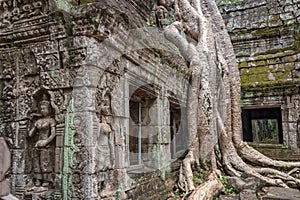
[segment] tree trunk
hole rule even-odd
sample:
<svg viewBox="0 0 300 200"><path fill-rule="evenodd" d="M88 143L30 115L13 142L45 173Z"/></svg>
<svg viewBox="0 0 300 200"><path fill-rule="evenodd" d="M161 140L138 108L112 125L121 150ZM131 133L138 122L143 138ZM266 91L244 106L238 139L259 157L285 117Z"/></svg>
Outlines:
<svg viewBox="0 0 300 200"><path fill-rule="evenodd" d="M177 46L189 65L191 73L191 78L188 103L188 110L189 152L183 162L179 179L179 185L184 191L189 192L194 191L189 199L209 199L216 195L223 189L219 181L216 157L214 149L219 149L221 153L222 163L222 167L228 175L240 177L243 174L256 177L262 180L266 185L270 185L286 187L299 187L299 180L289 175L278 170L282 168L290 168L299 167L300 163L296 162L289 163L280 161L275 161L263 155L252 148L242 141L241 136L242 131L241 122L240 93L240 82L239 73L232 45L221 16L215 3L214 0L175 0L174 7L179 20L165 28L165 34L168 39ZM211 176L207 182L195 189L193 182L193 176L191 165L200 161L204 168L211 171ZM181 33L183 32L191 38L188 41ZM257 166L255 167L251 166L244 161L249 161ZM267 176L270 174L276 174L276 176ZM257 165L264 167L260 169ZM265 166L270 167L274 168L265 168ZM199 142L192 142L196 140Z"/></svg>

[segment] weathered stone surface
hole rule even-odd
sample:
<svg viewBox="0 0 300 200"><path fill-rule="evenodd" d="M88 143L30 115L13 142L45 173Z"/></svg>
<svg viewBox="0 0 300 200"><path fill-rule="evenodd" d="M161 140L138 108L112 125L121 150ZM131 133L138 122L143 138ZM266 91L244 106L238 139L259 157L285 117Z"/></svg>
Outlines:
<svg viewBox="0 0 300 200"><path fill-rule="evenodd" d="M270 188L266 188L267 194L262 197L263 200L296 200L300 199L300 194L299 190L288 188L272 187L268 187Z"/></svg>
<svg viewBox="0 0 300 200"><path fill-rule="evenodd" d="M239 198L240 200L239 195L235 194L231 194L229 195L220 195L219 198L221 200L239 200Z"/></svg>
<svg viewBox="0 0 300 200"><path fill-rule="evenodd" d="M256 191L254 190L250 190L246 189L242 191L239 193L239 195L241 200L245 199L250 200L258 200L256 193Z"/></svg>
<svg viewBox="0 0 300 200"><path fill-rule="evenodd" d="M245 181L238 177L228 177L227 179L228 183L228 187L233 188L238 191L242 191L243 190L246 183Z"/></svg>
<svg viewBox="0 0 300 200"><path fill-rule="evenodd" d="M297 124L299 120L299 106L296 106L298 100L287 101L289 95L294 99L299 99L299 89L300 83L298 66L300 62L299 55L299 33L294 30L299 30L300 25L299 21L294 20L299 16L299 2L295 1L279 1L275 0L261 1L252 0L225 6L220 8L229 33L232 40L236 56L239 63L239 69L241 77L242 93L241 95L242 99L241 103L243 109L274 107L280 108L282 112L283 144L294 151L290 156L292 160L299 155L294 154L299 151L299 135L296 129ZM288 160L289 155L286 154Z"/></svg>
<svg viewBox="0 0 300 200"><path fill-rule="evenodd" d="M89 3L91 1L63 1L29 0L25 1L3 0L0 4L0 107L1 134L7 139L12 155L13 164L9 176L12 181L12 191L21 199L160 199L166 199L176 180L178 168L174 169L170 162L181 156L186 149L187 134L181 130L186 130L185 111L190 75L186 62L164 37L160 30L153 32L149 26L152 22L146 21L157 14L159 27L162 28L172 22L175 13L171 10L165 10L161 7L153 8L157 1L138 1L108 0ZM296 2L290 1L284 6L275 1L251 1L247 4L225 7L226 20L232 36L237 54L240 60L243 85L248 87L243 94L250 97L244 100L245 105L251 105L255 101L270 106L287 101L285 113L285 132L294 132L284 141L295 149L297 139L295 122L300 120L297 114L300 108L298 96L293 94L298 91L293 81L297 79L299 55L294 51L299 38L291 34L296 30L298 22L292 8ZM275 82L279 89L270 93L274 94L285 94L285 98L264 95L264 99L252 99L262 93L255 92L262 89L251 84L259 80L265 83L286 79L290 81L290 85L281 87L281 82ZM243 180L244 184L236 183L242 189L259 187L252 181ZM267 16L273 7L272 16Z"/></svg>
<svg viewBox="0 0 300 200"><path fill-rule="evenodd" d="M10 192L10 185L8 181L9 180L5 180L5 176L7 172L9 169L11 163L10 154L9 150L5 141L3 137L0 137L0 153L1 151L0 158L0 198L9 194Z"/></svg>
<svg viewBox="0 0 300 200"><path fill-rule="evenodd" d="M86 1L21 1L5 0L0 3L0 110L1 133L7 138L12 155L12 169L9 175L12 185L12 191L21 199L123 199L129 196L136 200L142 190L145 194L141 199L151 196L155 199L167 196L174 184L174 177L165 174L171 161L171 146L175 151L173 156L184 149L184 138L175 137L184 119L180 116L173 120L176 127L171 134L170 125L170 102L180 109L186 103L189 80L189 71L183 58L169 44L160 30L152 31L147 24L147 20L155 9L156 1L137 1L131 2L120 0L97 1L90 4ZM130 101L139 101L142 105L141 112L137 118L141 117L141 136L138 135L139 125L132 118L134 109L130 109ZM164 16L174 17L173 11L168 10L159 17L161 27L171 23ZM132 176L132 173L141 170L147 178ZM138 166L130 162L140 157ZM136 99L131 95L140 89ZM177 143L181 145L178 149L173 145ZM142 143L137 143L139 136ZM153 101L147 101L150 96Z"/></svg>
<svg viewBox="0 0 300 200"><path fill-rule="evenodd" d="M262 184L261 180L257 179L259 178L251 177L246 178L232 177L228 177L227 179L228 183L228 187L230 188L234 188L237 192L242 194L244 192L246 196L247 192L251 193L250 191L254 192L254 193L258 191L261 188ZM243 199L242 197L241 199Z"/></svg>

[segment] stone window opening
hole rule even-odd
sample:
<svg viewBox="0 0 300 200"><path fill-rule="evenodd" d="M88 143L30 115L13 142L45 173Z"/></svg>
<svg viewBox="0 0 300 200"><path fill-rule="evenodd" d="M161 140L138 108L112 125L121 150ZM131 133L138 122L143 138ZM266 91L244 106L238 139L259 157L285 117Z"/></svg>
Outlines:
<svg viewBox="0 0 300 200"><path fill-rule="evenodd" d="M283 144L282 118L281 113L281 108L261 108L259 109L242 109L243 136L244 141L257 143L274 144Z"/></svg>
<svg viewBox="0 0 300 200"><path fill-rule="evenodd" d="M152 115L156 113L150 111L155 109L155 105L157 96L151 86L147 85L148 86L142 86L135 90L132 86L131 89L133 92L130 98L129 105L130 118L129 131L129 162L130 166L142 166L146 164L151 160L151 155L150 157L152 146L151 137L155 137L156 133L155 126L154 126L156 117Z"/></svg>
<svg viewBox="0 0 300 200"><path fill-rule="evenodd" d="M171 158L174 159L178 158L182 152L183 151L185 150L185 143L184 130L183 113L184 115L182 108L178 102L170 101L170 146Z"/></svg>

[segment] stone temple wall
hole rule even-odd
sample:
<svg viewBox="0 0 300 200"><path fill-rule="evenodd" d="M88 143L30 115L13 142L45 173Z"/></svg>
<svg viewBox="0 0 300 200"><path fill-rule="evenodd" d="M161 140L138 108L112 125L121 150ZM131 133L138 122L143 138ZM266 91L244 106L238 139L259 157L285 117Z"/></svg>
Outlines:
<svg viewBox="0 0 300 200"><path fill-rule="evenodd" d="M189 76L189 72L183 58L178 55L178 50L164 39L162 32L157 29L152 29L146 18L153 17L152 9L156 1L137 1L107 0L89 4L77 5L79 1L56 0L1 0L0 7L0 136L4 138L10 149L12 157L12 166L7 177L10 178L12 193L21 199L157 199L167 196L174 185L180 164L179 158L185 154L188 137L186 132L185 109ZM248 4L224 8L225 18L233 41L240 65L243 93L243 104L244 108L272 107L281 106L283 121L284 143L295 149L297 148L297 123L299 119L298 70L299 61L298 34L297 2L287 1L257 1ZM167 19L160 19L160 26L170 23L174 17L174 13L166 12ZM278 6L270 6L272 2Z"/></svg>
<svg viewBox="0 0 300 200"><path fill-rule="evenodd" d="M188 70L183 58L178 55L178 50L168 43L161 32L148 26L146 17L151 15L149 11L154 1L137 1L133 4L127 1L111 0L88 4L78 5L69 1L27 0L2 0L0 4L0 121L1 125L0 136L4 137L9 146L12 156L12 166L7 177L10 178L12 193L22 199L158 199L168 194L175 183L179 167L178 159L185 151L185 108L189 76Z"/></svg>
<svg viewBox="0 0 300 200"><path fill-rule="evenodd" d="M299 124L300 102L299 88L300 82L300 0L247 0L240 3L232 4L220 8L222 14L230 35L238 62L241 77L242 93L242 109L280 108L282 116L283 144L296 151L299 149L300 128Z"/></svg>

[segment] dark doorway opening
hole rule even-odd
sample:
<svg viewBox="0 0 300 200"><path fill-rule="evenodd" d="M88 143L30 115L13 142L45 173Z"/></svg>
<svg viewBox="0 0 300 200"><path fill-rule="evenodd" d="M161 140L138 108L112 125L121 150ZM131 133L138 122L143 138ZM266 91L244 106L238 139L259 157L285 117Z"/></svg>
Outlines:
<svg viewBox="0 0 300 200"><path fill-rule="evenodd" d="M243 140L248 142L265 143L282 144L283 142L282 122L281 109L279 108L262 108L258 109L242 109L242 114L243 136Z"/></svg>

